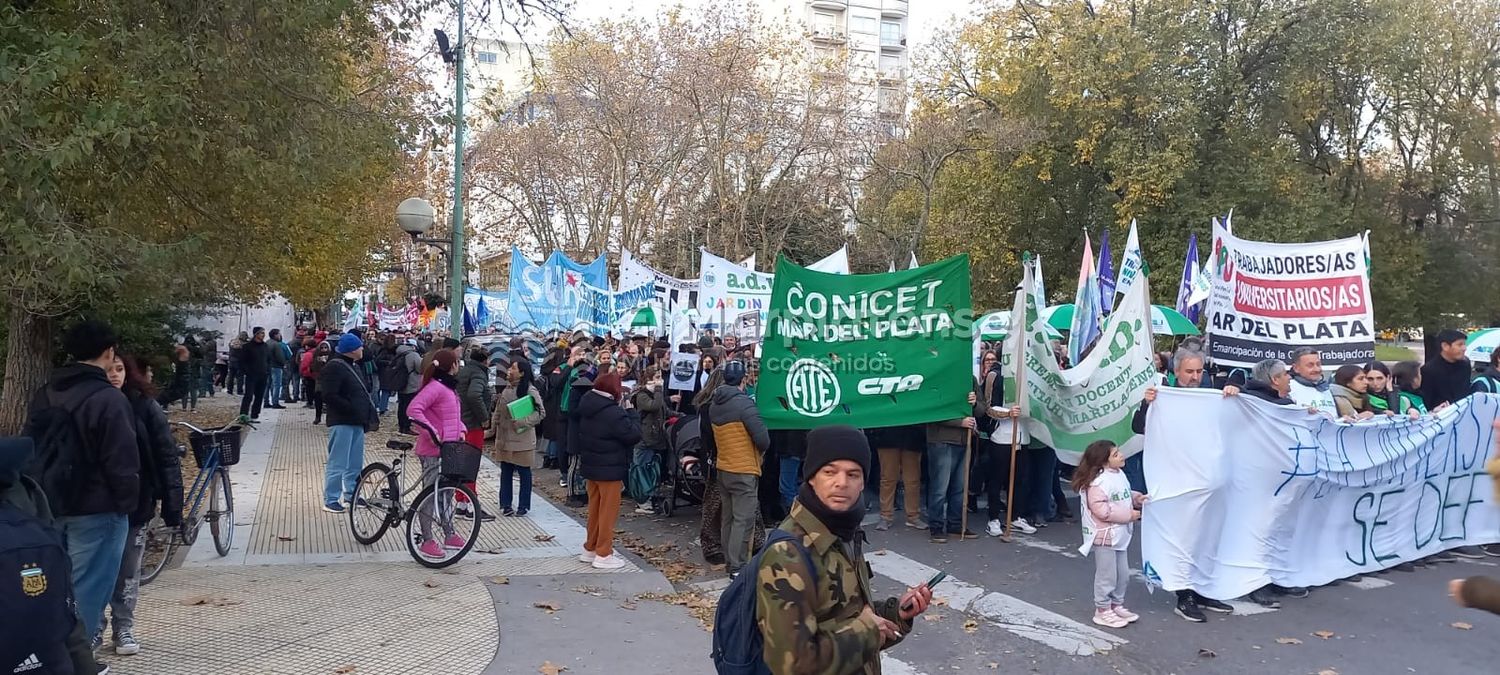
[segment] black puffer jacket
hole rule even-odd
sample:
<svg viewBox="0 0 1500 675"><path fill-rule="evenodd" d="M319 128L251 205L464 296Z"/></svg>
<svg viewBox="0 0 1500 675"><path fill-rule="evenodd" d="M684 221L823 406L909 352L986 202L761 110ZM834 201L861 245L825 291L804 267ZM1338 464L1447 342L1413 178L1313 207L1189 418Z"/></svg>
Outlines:
<svg viewBox="0 0 1500 675"><path fill-rule="evenodd" d="M641 440L641 432L639 420L635 413L624 409L608 396L591 392L582 396L576 411L579 417L578 444L570 447L570 451L580 455L580 473L583 478L593 481L623 481L627 476L634 449Z"/></svg>
<svg viewBox="0 0 1500 675"><path fill-rule="evenodd" d="M158 403L135 392L127 393L135 416L137 442L141 468L138 507L128 518L132 527L144 525L156 515L159 503L164 522L168 525L180 524L183 505L183 489L179 455L164 411Z"/></svg>
<svg viewBox="0 0 1500 675"><path fill-rule="evenodd" d="M252 340L245 343L241 350L240 357L240 368L248 378L264 378L269 376L271 365L270 357L271 349L269 343Z"/></svg>
<svg viewBox="0 0 1500 675"><path fill-rule="evenodd" d="M50 416L72 410L85 446L81 455L85 459L73 474L74 484L67 494L47 494L53 511L58 517L111 513L129 514L138 507L140 465L134 413L124 394L110 384L103 370L93 365L75 363L55 369L48 384L37 392L31 404L27 423L21 435L32 437L40 446ZM45 451L38 446L38 455Z"/></svg>

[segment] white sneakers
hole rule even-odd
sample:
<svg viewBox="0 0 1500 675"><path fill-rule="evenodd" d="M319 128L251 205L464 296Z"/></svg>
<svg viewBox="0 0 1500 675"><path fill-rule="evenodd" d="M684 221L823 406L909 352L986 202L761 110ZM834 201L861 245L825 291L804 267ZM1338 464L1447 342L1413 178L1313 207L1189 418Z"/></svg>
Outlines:
<svg viewBox="0 0 1500 675"><path fill-rule="evenodd" d="M597 559L597 555L591 551L585 551L578 556L578 561L585 563L593 563Z"/></svg>
<svg viewBox="0 0 1500 675"><path fill-rule="evenodd" d="M999 519L989 521L986 530L986 535L993 537L998 537L1002 535L1004 530L1002 522Z"/></svg>
<svg viewBox="0 0 1500 675"><path fill-rule="evenodd" d="M1037 533L1037 528L1028 523L1024 518L1017 518L1012 523L1012 527L1016 530L1028 535Z"/></svg>
<svg viewBox="0 0 1500 675"><path fill-rule="evenodd" d="M1120 617L1117 613L1110 609L1097 609L1093 618L1093 623L1102 626L1112 628L1123 628L1128 625L1128 621Z"/></svg>
<svg viewBox="0 0 1500 675"><path fill-rule="evenodd" d="M596 569L602 569L606 570L623 568L627 564L625 560L617 555L611 554L611 555L600 557L596 556L592 562L592 566Z"/></svg>

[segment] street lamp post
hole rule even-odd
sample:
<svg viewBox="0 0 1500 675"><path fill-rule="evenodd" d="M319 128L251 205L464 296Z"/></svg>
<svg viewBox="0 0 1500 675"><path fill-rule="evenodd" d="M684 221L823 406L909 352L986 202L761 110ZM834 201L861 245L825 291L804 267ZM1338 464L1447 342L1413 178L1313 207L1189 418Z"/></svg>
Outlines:
<svg viewBox="0 0 1500 675"><path fill-rule="evenodd" d="M434 246L444 253L452 255L446 248L454 243L449 240L421 236L429 231L435 220L435 209L427 200L413 196L401 202L397 207L396 218L398 226L410 236L413 242ZM455 305L450 299L450 308Z"/></svg>
<svg viewBox="0 0 1500 675"><path fill-rule="evenodd" d="M456 63L454 185L452 219L451 282L452 291L449 300L450 315L452 324L458 326L461 332L465 285L465 256L463 198L463 167L465 119L464 114L465 86L465 29L464 0L457 0L458 26L457 44L454 50Z"/></svg>

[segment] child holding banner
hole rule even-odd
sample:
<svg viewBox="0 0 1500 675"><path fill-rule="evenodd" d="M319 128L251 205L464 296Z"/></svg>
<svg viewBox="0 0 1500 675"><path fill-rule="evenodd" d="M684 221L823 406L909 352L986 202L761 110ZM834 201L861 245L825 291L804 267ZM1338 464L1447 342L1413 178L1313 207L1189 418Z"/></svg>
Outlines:
<svg viewBox="0 0 1500 675"><path fill-rule="evenodd" d="M1095 624L1112 628L1122 628L1140 618L1122 605L1130 576L1130 570L1127 560L1134 522L1141 519L1141 508L1147 500L1146 495L1132 490L1124 473L1125 458L1114 443L1107 440L1099 440L1090 444L1083 453L1074 475L1072 485L1081 496L1085 507L1080 509L1083 539L1079 552L1084 555L1094 554L1096 565L1094 584Z"/></svg>

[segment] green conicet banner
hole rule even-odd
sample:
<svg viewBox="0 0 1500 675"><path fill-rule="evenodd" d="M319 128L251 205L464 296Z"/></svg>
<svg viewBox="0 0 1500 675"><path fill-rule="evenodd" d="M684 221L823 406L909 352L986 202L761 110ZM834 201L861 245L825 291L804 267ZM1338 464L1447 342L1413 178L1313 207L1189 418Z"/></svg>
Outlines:
<svg viewBox="0 0 1500 675"><path fill-rule="evenodd" d="M971 391L972 325L968 255L960 255L929 265L884 274L846 275L822 273L799 267L782 257L777 262L757 387L757 403L766 425L774 429L808 429L837 423L867 428L936 422L970 415L967 394Z"/></svg>

